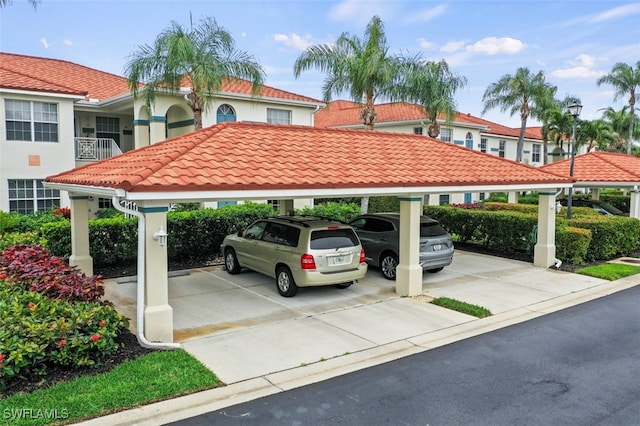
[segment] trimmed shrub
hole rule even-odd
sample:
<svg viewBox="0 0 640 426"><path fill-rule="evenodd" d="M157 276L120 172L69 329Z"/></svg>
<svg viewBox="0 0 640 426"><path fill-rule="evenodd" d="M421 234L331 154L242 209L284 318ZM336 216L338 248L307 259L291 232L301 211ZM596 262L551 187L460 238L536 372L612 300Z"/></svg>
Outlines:
<svg viewBox="0 0 640 426"><path fill-rule="evenodd" d="M37 232L25 232L23 233L12 233L0 234L0 251L13 246L22 244L27 245L45 245L45 240L41 238Z"/></svg>
<svg viewBox="0 0 640 426"><path fill-rule="evenodd" d="M591 243L584 259L588 261L601 260L607 260L617 256L628 254L638 248L640 233L640 221L633 218L612 216L604 217L600 216L577 218L568 221L570 226L586 229L590 229L592 236Z"/></svg>
<svg viewBox="0 0 640 426"><path fill-rule="evenodd" d="M296 215L311 216L342 222L347 222L360 214L360 205L353 203L348 204L330 203L317 205L312 208L296 209Z"/></svg>
<svg viewBox="0 0 640 426"><path fill-rule="evenodd" d="M400 202L398 197L394 196L384 196L382 197L371 197L369 201L369 207L368 212L372 213L385 212L400 212Z"/></svg>
<svg viewBox="0 0 640 426"><path fill-rule="evenodd" d="M591 230L567 226L556 227L556 232L555 237L556 241L556 257L564 262L572 264L580 264L585 261L589 247L591 243L592 235Z"/></svg>

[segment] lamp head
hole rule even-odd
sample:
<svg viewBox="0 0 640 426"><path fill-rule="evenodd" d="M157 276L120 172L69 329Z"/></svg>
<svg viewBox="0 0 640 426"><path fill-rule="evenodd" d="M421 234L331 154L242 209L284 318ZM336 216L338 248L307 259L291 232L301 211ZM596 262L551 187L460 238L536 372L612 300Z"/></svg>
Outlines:
<svg viewBox="0 0 640 426"><path fill-rule="evenodd" d="M582 107L583 107L580 103L576 102L575 102L568 106L568 110L571 115L575 118L579 116L581 113Z"/></svg>

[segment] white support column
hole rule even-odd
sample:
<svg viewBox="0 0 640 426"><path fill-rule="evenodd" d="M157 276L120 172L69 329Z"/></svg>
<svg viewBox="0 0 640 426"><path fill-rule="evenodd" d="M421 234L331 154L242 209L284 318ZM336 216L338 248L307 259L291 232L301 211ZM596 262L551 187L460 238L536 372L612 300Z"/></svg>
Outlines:
<svg viewBox="0 0 640 426"><path fill-rule="evenodd" d="M162 141L166 140L166 128L165 130L166 122L166 117L162 116L152 116L150 124L150 144L153 144Z"/></svg>
<svg viewBox="0 0 640 426"><path fill-rule="evenodd" d="M640 195L638 186L634 186L630 192L630 217L637 218L635 219L640 219Z"/></svg>
<svg viewBox="0 0 640 426"><path fill-rule="evenodd" d="M280 204L279 213L281 215L289 215L289 214L294 212L294 200L292 199L288 199L284 200L280 200Z"/></svg>
<svg viewBox="0 0 640 426"><path fill-rule="evenodd" d="M150 129L148 120L138 119L134 121L134 133L135 147L136 149L142 147L150 145Z"/></svg>
<svg viewBox="0 0 640 426"><path fill-rule="evenodd" d="M168 206L148 202L138 203L138 211L144 215L146 224L145 241L145 279L144 332L145 336L149 341L166 343L173 342L173 311L168 302L168 275L167 244L161 246L159 241L153 238L155 233L161 230L167 232L166 218Z"/></svg>
<svg viewBox="0 0 640 426"><path fill-rule="evenodd" d="M538 215L538 223L537 242L534 248L534 265L546 268L554 264L556 255L555 234L555 220L556 216L555 207L555 192L539 192Z"/></svg>
<svg viewBox="0 0 640 426"><path fill-rule="evenodd" d="M88 276L93 276L93 261L90 255L89 232L88 222L89 218L89 211L88 196L70 194L71 208L71 255L69 259L69 264L73 266L77 266L80 270Z"/></svg>
<svg viewBox="0 0 640 426"><path fill-rule="evenodd" d="M518 202L518 192L515 192L511 191L513 192L508 192L508 203L517 204Z"/></svg>
<svg viewBox="0 0 640 426"><path fill-rule="evenodd" d="M412 194L407 197L399 197L400 203L400 236L399 247L400 255L396 278L396 293L402 296L413 296L422 294L422 284L423 272L419 262L420 226L420 210L423 200L423 195L419 194Z"/></svg>
<svg viewBox="0 0 640 426"><path fill-rule="evenodd" d="M601 188L592 188L590 189L591 193L591 198L596 200L600 200L600 198Z"/></svg>

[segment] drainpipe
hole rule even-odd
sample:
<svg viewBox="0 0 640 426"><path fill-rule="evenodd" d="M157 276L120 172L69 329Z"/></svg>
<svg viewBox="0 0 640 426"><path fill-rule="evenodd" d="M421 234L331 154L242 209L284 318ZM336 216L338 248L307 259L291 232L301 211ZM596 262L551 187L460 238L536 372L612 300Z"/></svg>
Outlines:
<svg viewBox="0 0 640 426"><path fill-rule="evenodd" d="M148 341L144 335L145 276L145 261L146 243L145 239L146 233L146 222L143 214L135 210L124 207L120 203L120 198L117 196L113 196L112 203L116 210L138 217L138 237L137 270L137 288L136 309L137 331L136 336L140 345L146 348L159 349L178 349L182 345L175 343L161 343Z"/></svg>

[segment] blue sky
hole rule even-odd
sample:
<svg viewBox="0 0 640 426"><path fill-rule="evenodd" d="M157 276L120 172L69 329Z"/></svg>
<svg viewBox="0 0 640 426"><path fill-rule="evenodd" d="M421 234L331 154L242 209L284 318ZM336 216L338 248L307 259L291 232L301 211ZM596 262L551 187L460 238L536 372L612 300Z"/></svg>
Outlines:
<svg viewBox="0 0 640 426"><path fill-rule="evenodd" d="M239 49L252 53L266 70L268 85L320 99L323 74L309 70L295 80L292 71L295 60L308 45L334 42L343 31L363 38L366 25L373 15L381 16L392 53L414 54L421 53L425 58L435 60L445 59L456 73L466 77L470 83L456 95L457 110L518 128L519 118L493 109L482 116L482 96L488 85L506 74L514 74L519 67L528 67L533 73L544 70L548 81L558 87L558 98L570 94L580 97L584 106L581 119L593 119L601 117L600 109L612 106L618 109L628 101L627 97L614 103L612 86L596 86L597 78L609 72L616 61L634 65L640 58L640 2L584 0L459 1L351 0L332 1L286 0L257 1L245 0L211 1L123 0L43 0L35 11L25 0L14 1L0 10L0 51L61 59L121 75L128 58L141 44L152 44L156 36L174 21L188 27L191 15L195 24L204 16L212 16L233 35ZM334 99L348 99L347 93Z"/></svg>

